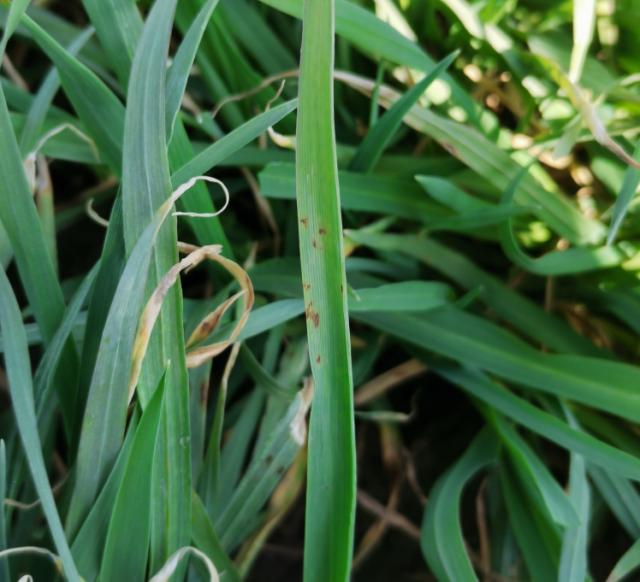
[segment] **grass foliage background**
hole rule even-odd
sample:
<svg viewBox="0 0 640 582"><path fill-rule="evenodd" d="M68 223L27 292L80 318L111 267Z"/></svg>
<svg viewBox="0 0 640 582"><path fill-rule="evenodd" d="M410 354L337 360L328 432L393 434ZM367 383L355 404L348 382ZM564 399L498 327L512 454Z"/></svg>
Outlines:
<svg viewBox="0 0 640 582"><path fill-rule="evenodd" d="M578 582L632 580L640 563L640 306L638 92L640 6L633 0L154 0L14 0L0 4L0 354L0 582L21 578L116 581L127 580L393 580Z"/></svg>

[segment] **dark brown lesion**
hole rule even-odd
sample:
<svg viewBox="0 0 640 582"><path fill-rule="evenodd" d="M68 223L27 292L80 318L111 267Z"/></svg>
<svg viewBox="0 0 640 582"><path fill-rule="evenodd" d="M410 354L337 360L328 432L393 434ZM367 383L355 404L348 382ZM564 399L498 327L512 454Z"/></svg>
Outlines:
<svg viewBox="0 0 640 582"><path fill-rule="evenodd" d="M304 217L300 218L300 223L305 227L309 226L308 225L308 218Z"/></svg>
<svg viewBox="0 0 640 582"><path fill-rule="evenodd" d="M322 227L320 227L319 229L319 233L322 237L323 236L327 234L327 232L326 228Z"/></svg>
<svg viewBox="0 0 640 582"><path fill-rule="evenodd" d="M316 358L316 363L319 364L321 363L321 357L319 354Z"/></svg>

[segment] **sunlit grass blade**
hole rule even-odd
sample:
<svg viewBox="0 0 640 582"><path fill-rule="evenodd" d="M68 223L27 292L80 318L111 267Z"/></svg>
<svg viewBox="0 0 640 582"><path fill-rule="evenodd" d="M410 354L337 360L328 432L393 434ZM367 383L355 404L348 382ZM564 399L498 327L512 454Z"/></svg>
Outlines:
<svg viewBox="0 0 640 582"><path fill-rule="evenodd" d="M452 63L458 55L458 52L454 52L441 61L419 82L392 105L370 130L365 138L361 143L350 163L349 170L358 171L365 173L370 172L376 165L387 146L401 125L404 117L421 97L434 80L438 78Z"/></svg>
<svg viewBox="0 0 640 582"><path fill-rule="evenodd" d="M64 533L49 481L40 442L34 403L33 388L31 377L31 369L26 337L18 305L9 282L4 272L0 269L0 324L6 336L10 336L12 340L5 350L4 357L13 408L18 428L31 474L57 551L62 563L66 577L73 582L79 582L80 578Z"/></svg>
<svg viewBox="0 0 640 582"><path fill-rule="evenodd" d="M618 234L618 232L629 209L639 184L640 184L640 170L630 166L625 171L623 182L613 208L611 222L607 239L609 245L613 244ZM637 159L640 155L640 142L636 147L633 158Z"/></svg>
<svg viewBox="0 0 640 582"><path fill-rule="evenodd" d="M360 6L344 0L336 0L336 32L368 54L421 71L426 71L435 66L436 62L415 43L408 39L387 23L379 19L371 12ZM481 109L459 83L446 73L443 78L450 87L453 98L464 110L474 124L479 126L483 116ZM299 18L303 16L303 0L261 0L262 2Z"/></svg>
<svg viewBox="0 0 640 582"><path fill-rule="evenodd" d="M311 412L306 506L304 582L331 580L339 581L349 579L353 540L355 492L355 461L351 363L342 236L333 115L334 10L336 0L305 1L304 8L297 135L296 170L298 224L309 352L316 393Z"/></svg>
<svg viewBox="0 0 640 582"><path fill-rule="evenodd" d="M584 64L592 41L596 23L596 0L573 0L573 48L571 54L571 59L569 73L569 79L574 83L578 83L582 75Z"/></svg>

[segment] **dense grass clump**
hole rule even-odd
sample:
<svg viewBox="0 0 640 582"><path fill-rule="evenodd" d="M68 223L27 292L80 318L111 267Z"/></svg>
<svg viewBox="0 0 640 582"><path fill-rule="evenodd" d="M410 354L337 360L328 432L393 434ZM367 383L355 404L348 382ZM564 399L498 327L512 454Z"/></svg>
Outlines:
<svg viewBox="0 0 640 582"><path fill-rule="evenodd" d="M635 1L447 0L15 0L0 2L0 391L0 582L18 579L117 582L183 580L344 582L393 580L578 582L632 580L640 563L640 288L636 192L640 184L638 78L640 9Z"/></svg>

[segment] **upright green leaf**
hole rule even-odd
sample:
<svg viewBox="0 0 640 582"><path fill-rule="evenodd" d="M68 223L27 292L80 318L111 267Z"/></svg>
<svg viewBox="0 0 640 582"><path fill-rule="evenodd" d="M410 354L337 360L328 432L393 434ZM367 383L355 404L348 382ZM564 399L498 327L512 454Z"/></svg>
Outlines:
<svg viewBox="0 0 640 582"><path fill-rule="evenodd" d="M51 340L63 316L65 307L61 289L47 247L42 228L25 175L20 154L2 89L0 89L0 176L0 221L6 230L12 247L22 284L37 321L46 345ZM70 437L75 403L75 375L77 371L77 357L73 343L69 342L65 348L58 378L57 386L67 433Z"/></svg>
<svg viewBox="0 0 640 582"><path fill-rule="evenodd" d="M166 380L166 406L154 474L152 540L151 544L152 570L157 570L172 553L190 542L191 474L189 436L189 400L182 318L182 294L178 283L168 293L148 347L137 390L144 408L147 404L167 361L171 361ZM131 69L125 122L122 188L125 244L128 252L132 249L147 224L172 190L166 139L166 65L176 0L157 0L146 20ZM177 261L177 242L176 219L172 216L160 229L153 255L147 288L155 288L161 278Z"/></svg>
<svg viewBox="0 0 640 582"><path fill-rule="evenodd" d="M175 56L167 77L167 105L166 122L168 141L171 141L174 124L180 108L190 73L200 42L214 10L220 0L207 0L203 5L186 34Z"/></svg>
<svg viewBox="0 0 640 582"><path fill-rule="evenodd" d="M558 577L558 582L583 582L587 576L588 570L588 558L589 528L591 508L591 492L587 476L585 459L580 454L571 454L569 481L569 497L579 517L579 523L566 528L563 537ZM565 416L574 429L578 427L577 422L572 413L567 407L563 405Z"/></svg>
<svg viewBox="0 0 640 582"><path fill-rule="evenodd" d="M447 69L459 54L454 52L438 63L424 78L405 93L377 122L370 130L365 138L361 143L350 163L349 169L366 173L372 171L401 124L403 119L408 112L421 97L434 80Z"/></svg>
<svg viewBox="0 0 640 582"><path fill-rule="evenodd" d="M135 0L83 0L83 4L96 29L101 42L109 58L109 64L116 73L122 87L126 88L128 84L131 65L139 37L142 31L142 19L138 10Z"/></svg>
<svg viewBox="0 0 640 582"><path fill-rule="evenodd" d="M310 424L307 495L306 504L304 582L331 580L345 581L349 578L353 538L355 499L355 463L352 377L344 263L333 115L333 84L335 0L305 0L304 8L296 156L296 176L300 250L310 358L315 392Z"/></svg>
<svg viewBox="0 0 640 582"><path fill-rule="evenodd" d="M0 61L4 58L7 45L11 37L17 28L21 18L29 5L30 0L13 0L10 6L2 37L0 41Z"/></svg>
<svg viewBox="0 0 640 582"><path fill-rule="evenodd" d="M131 450L117 495L108 528L100 573L101 580L143 580L146 569L150 532L151 497L152 487L152 471L164 399L165 382L163 378L145 409L135 434Z"/></svg>
<svg viewBox="0 0 640 582"><path fill-rule="evenodd" d="M41 446L35 410L29 356L26 336L17 301L4 271L0 269L0 326L6 336L13 338L5 348L4 357L13 408L29 468L58 554L59 554L66 577L73 582L79 582L80 578L64 533L49 481Z"/></svg>

